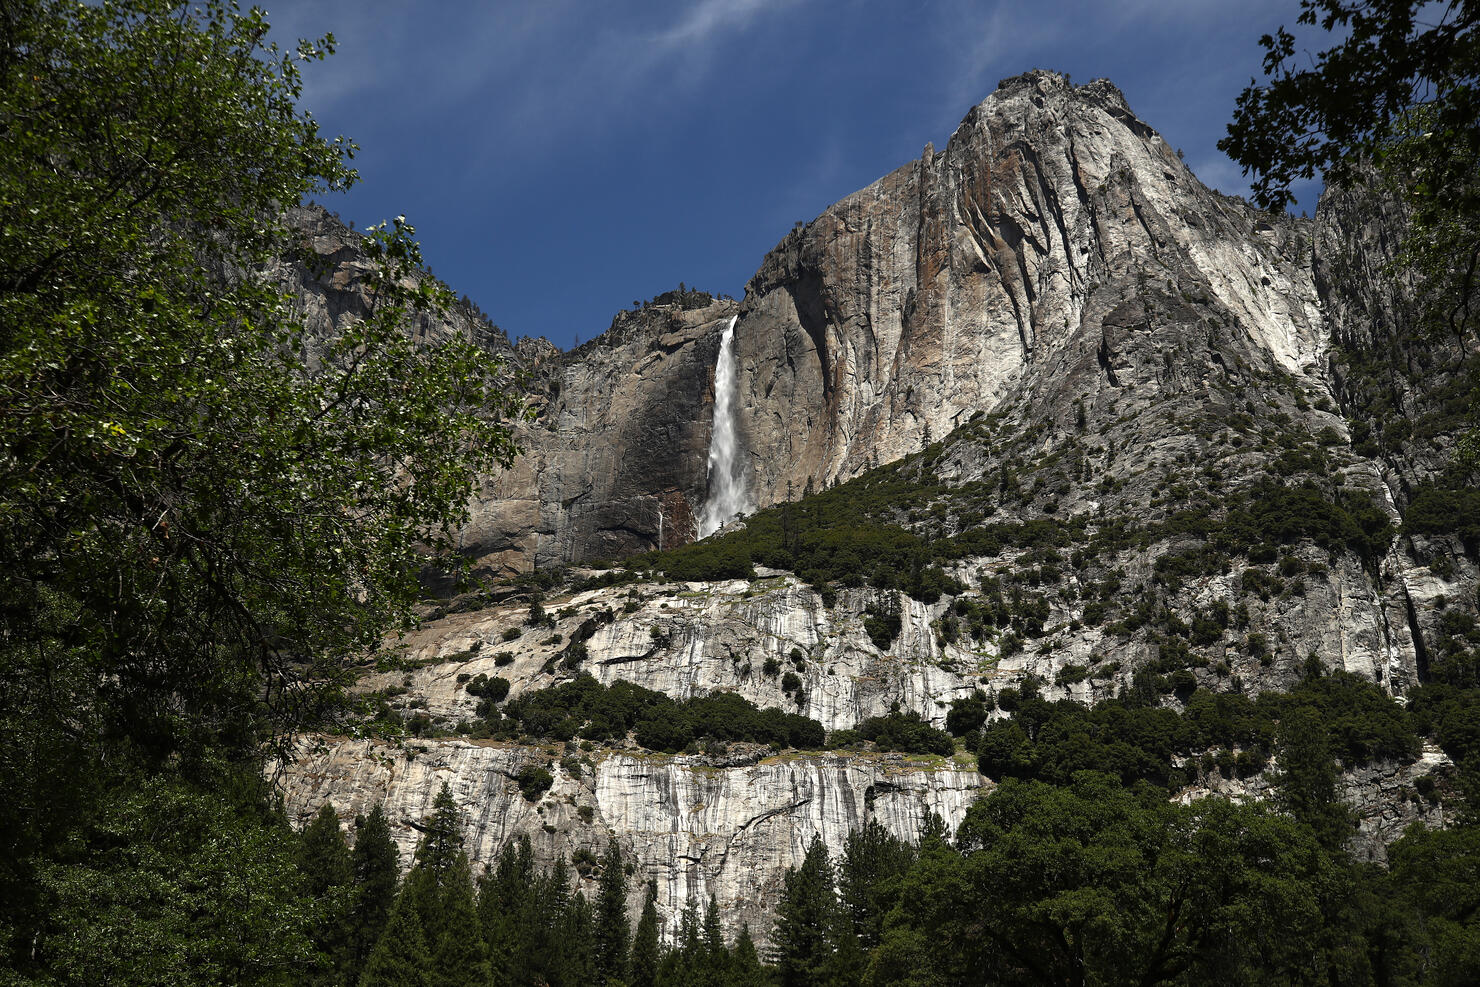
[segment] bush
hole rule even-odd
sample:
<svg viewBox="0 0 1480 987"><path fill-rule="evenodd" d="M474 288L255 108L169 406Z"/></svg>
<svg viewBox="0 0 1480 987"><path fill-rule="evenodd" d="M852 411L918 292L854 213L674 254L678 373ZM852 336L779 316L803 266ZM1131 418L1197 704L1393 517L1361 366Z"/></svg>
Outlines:
<svg viewBox="0 0 1480 987"><path fill-rule="evenodd" d="M978 689L969 696L958 698L952 701L946 720L947 729L952 735L960 737L979 729L985 721L991 708L990 702L985 693Z"/></svg>
<svg viewBox="0 0 1480 987"><path fill-rule="evenodd" d="M504 734L513 735L520 731L532 737L567 741L578 734L587 741L621 739L632 733L637 743L648 749L672 753L686 749L693 741L748 742L806 749L820 749L825 738L821 725L814 720L774 708L759 709L737 693L718 692L679 702L663 694L620 681L607 688L585 673L568 683L523 694L505 707Z"/></svg>
<svg viewBox="0 0 1480 987"><path fill-rule="evenodd" d="M531 803L539 801L543 794L550 789L554 781L553 776L545 767L530 765L523 768L516 777L516 781L524 798Z"/></svg>

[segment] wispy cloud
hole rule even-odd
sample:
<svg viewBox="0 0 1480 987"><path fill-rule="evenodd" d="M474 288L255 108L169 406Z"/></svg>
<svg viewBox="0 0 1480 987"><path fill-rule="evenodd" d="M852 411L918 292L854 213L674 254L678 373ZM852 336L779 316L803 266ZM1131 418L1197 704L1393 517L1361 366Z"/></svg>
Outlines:
<svg viewBox="0 0 1480 987"><path fill-rule="evenodd" d="M793 0L703 0L688 11L677 24L650 37L650 41L657 50L671 50L676 48L692 46L706 47L730 31L742 30L760 16L778 8L790 5Z"/></svg>
<svg viewBox="0 0 1480 987"><path fill-rule="evenodd" d="M589 5L568 0L544 0L540 3L415 5L387 0L301 0L271 17L278 42L334 31L339 53L306 71L304 104L322 117L347 100L385 103L388 116L466 104L469 128L464 141L476 155L494 152L538 157L574 134L629 126L671 101L694 98L694 88L717 68L714 52L736 42L766 19L802 0L709 0L665 9L651 3Z"/></svg>

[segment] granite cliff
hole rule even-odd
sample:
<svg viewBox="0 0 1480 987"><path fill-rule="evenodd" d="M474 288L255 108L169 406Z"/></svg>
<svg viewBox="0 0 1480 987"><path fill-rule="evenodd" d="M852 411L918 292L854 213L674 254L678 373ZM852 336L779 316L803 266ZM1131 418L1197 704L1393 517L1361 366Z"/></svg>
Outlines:
<svg viewBox="0 0 1480 987"><path fill-rule="evenodd" d="M832 487L870 522L909 531L924 563L942 565L946 591L912 596L866 563L841 580L760 567L747 579L678 580L650 557L635 582L550 580L541 600L526 579L443 601L360 688L433 732L468 723L479 704L465 686L477 674L507 678L513 697L585 674L685 697L721 690L805 714L832 732L900 708L942 725L952 700L1038 682L1047 696L1089 702L1141 688L1174 707L1194 689L1255 692L1292 685L1313 666L1348 671L1402 697L1475 612L1480 547L1457 534L1402 525L1417 493L1443 477L1459 419L1429 385L1453 383L1478 342L1462 337L1433 347L1402 340L1403 301L1379 275L1400 218L1359 193L1330 193L1313 221L1269 214L1205 188L1111 85L1037 72L1009 80L967 115L950 140L790 232L762 262L741 301L678 297L619 314L606 333L569 354L528 339L512 345L467 305L430 331L472 333L526 371L537 412L515 468L484 483L462 546L487 575L536 572L688 544L705 497L716 357L723 328L735 317L741 446L749 492L760 509ZM870 817L907 836L933 811L954 824L985 779L970 760L734 749L660 758L623 745L587 749L425 739L399 745L325 736L286 769L290 811L305 817L326 798L346 813L388 799L405 855L441 781L459 795L479 862L515 833L531 834L543 860L617 838L658 886L668 921L693 897L716 893L730 920L763 923L781 876L816 832L832 843ZM1434 749L1415 762L1347 771L1347 798L1363 818L1360 849L1375 859L1410 820L1443 818L1412 786L1448 762ZM356 304L354 237L317 213L303 222L331 274L305 280L304 302L329 325ZM1264 790L1268 776L1233 780L1217 769L1195 771L1179 797ZM511 781L524 764L550 765L556 785L531 803ZM1410 370L1386 376L1372 369L1396 349ZM881 607L900 618L892 636L869 629ZM548 625L529 627L532 604L548 613Z"/></svg>

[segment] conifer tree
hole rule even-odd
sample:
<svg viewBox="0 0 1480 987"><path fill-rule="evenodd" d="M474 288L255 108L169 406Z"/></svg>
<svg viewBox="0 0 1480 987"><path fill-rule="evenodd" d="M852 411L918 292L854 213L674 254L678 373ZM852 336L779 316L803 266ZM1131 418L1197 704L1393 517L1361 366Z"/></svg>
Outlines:
<svg viewBox="0 0 1480 987"><path fill-rule="evenodd" d="M358 982L358 987L431 987L430 980L432 960L415 904L404 890L397 899L383 933L371 953Z"/></svg>
<svg viewBox="0 0 1480 987"><path fill-rule="evenodd" d="M631 984L635 987L653 987L657 979L661 959L656 905L657 893L655 882L649 880L644 897L644 904L634 935L631 960Z"/></svg>
<svg viewBox="0 0 1480 987"><path fill-rule="evenodd" d="M731 987L759 987L770 984L771 980L763 967L749 929L748 924L743 924L734 947L727 983Z"/></svg>
<svg viewBox="0 0 1480 987"><path fill-rule="evenodd" d="M800 867L788 870L771 937L772 950L782 987L799 987L823 982L830 963L837 907L833 870L826 847L819 836L814 835Z"/></svg>
<svg viewBox="0 0 1480 987"><path fill-rule="evenodd" d="M502 847L495 870L480 877L478 904L480 923L486 938L495 985L525 983L525 959L529 950L531 900L536 883L530 842L527 835Z"/></svg>
<svg viewBox="0 0 1480 987"><path fill-rule="evenodd" d="M434 941L431 987L461 987L486 984L490 977L487 946L479 924L469 863L465 854L460 853L443 879L440 914L444 925Z"/></svg>
<svg viewBox="0 0 1480 987"><path fill-rule="evenodd" d="M851 930L864 949L871 949L878 944L883 917L873 891L884 879L906 872L914 860L913 848L907 843L895 837L876 820L870 819L864 827L851 832L844 844L838 871L839 899L851 925Z"/></svg>
<svg viewBox="0 0 1480 987"><path fill-rule="evenodd" d="M456 863L463 846L460 814L448 784L444 781L434 801L432 813L425 820L422 828L423 836L416 852L416 864L430 871L439 884L445 875Z"/></svg>
<svg viewBox="0 0 1480 987"><path fill-rule="evenodd" d="M537 881L534 893L527 898L520 920L519 940L522 950L514 959L514 983L547 982L553 985L559 982L560 953L565 946L562 928L570 902L569 869L562 855L555 862L550 871Z"/></svg>
<svg viewBox="0 0 1480 987"><path fill-rule="evenodd" d="M1296 708L1288 711L1279 724L1277 735L1279 769L1274 776L1277 804L1299 822L1311 828L1323 845L1332 850L1339 849L1352 834L1352 815L1337 795L1337 765L1331 749L1329 733L1320 714L1311 708Z"/></svg>
<svg viewBox="0 0 1480 987"><path fill-rule="evenodd" d="M355 981L386 926L396 897L399 865L397 853L382 806L378 802L367 816L356 820L356 837L351 857L354 886L354 899L350 910L351 956L346 978L351 982Z"/></svg>
<svg viewBox="0 0 1480 987"><path fill-rule="evenodd" d="M312 934L328 972L320 982L331 983L338 981L338 970L350 962L350 943L349 908L352 903L353 875L350 851L346 843L337 812L326 802L300 836L297 867L302 877L304 894L319 911Z"/></svg>
<svg viewBox="0 0 1480 987"><path fill-rule="evenodd" d="M704 916L701 935L702 943L702 957L700 983L709 987L723 987L728 973L730 957L726 949L716 898L710 894Z"/></svg>
<svg viewBox="0 0 1480 987"><path fill-rule="evenodd" d="M630 931L626 911L627 883L621 852L617 842L613 836L603 857L596 916L595 940L599 982L626 982Z"/></svg>
<svg viewBox="0 0 1480 987"><path fill-rule="evenodd" d="M599 943L594 937L597 924L594 912L583 891L577 891L569 902L561 925L562 939L559 949L561 963L558 968L558 978L552 978L552 984L561 984L576 987L599 983L622 984L625 980L601 966L598 960Z"/></svg>

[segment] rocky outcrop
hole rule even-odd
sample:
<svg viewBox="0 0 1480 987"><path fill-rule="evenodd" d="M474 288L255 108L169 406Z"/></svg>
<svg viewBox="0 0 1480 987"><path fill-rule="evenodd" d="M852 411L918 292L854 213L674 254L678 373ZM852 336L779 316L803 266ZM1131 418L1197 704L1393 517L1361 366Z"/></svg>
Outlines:
<svg viewBox="0 0 1480 987"><path fill-rule="evenodd" d="M524 451L511 470L489 477L475 498L472 522L461 535L461 549L491 569L524 570L586 559L609 559L692 541L706 493L706 465L713 398L713 374L722 328L736 309L734 301L717 300L693 309L673 302L619 315L605 335L573 352L537 364L530 392L539 418L518 435Z"/></svg>
<svg viewBox="0 0 1480 987"><path fill-rule="evenodd" d="M751 278L744 301L653 305L619 315L603 335L568 355L528 340L513 348L468 305L454 313L452 329L481 336L525 371L540 420L519 433L525 452L513 470L487 479L461 545L493 572L623 555L691 539L706 492L705 457L712 425L713 366L724 324L738 312L740 422L749 490L759 507L919 449L982 412L1017 408L1042 391L1051 406L1033 412L1062 414L1073 398L1131 394L1176 346L1140 337L1152 329L1196 338L1190 357L1307 374L1325 348L1308 261L1308 223L1272 216L1203 188L1168 145L1130 111L1117 89L1102 80L1077 88L1050 72L1011 78L968 115L947 144L849 197L782 240ZM314 250L330 267L320 276L297 272L310 316L328 326L363 308L362 267L353 235L319 212L299 217Z"/></svg>

